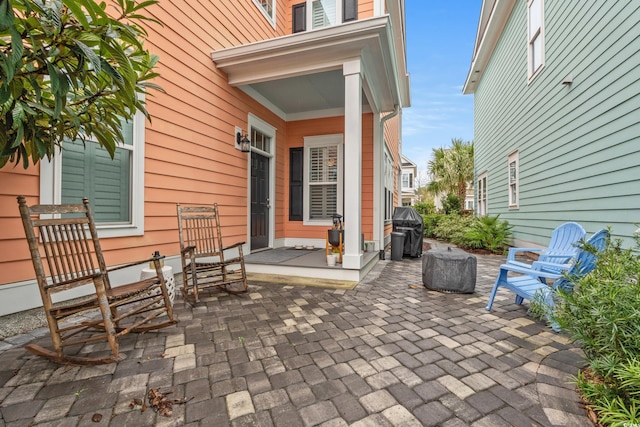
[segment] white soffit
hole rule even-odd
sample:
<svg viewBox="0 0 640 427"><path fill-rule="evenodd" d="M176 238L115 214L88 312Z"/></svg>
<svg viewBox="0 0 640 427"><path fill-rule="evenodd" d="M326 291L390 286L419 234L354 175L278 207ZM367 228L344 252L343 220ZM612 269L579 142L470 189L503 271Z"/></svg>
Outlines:
<svg viewBox="0 0 640 427"><path fill-rule="evenodd" d="M360 57L363 65L363 76L371 97L368 101L374 104L370 109L381 111L392 111L395 104L402 102L400 85L408 85L408 76L399 76L388 16L383 16L286 36L211 52L211 56L217 67L227 73L229 84L240 87L249 94L258 94L262 104L266 101L288 116L311 111L339 109L344 107L344 79L342 73L343 62Z"/></svg>
<svg viewBox="0 0 640 427"><path fill-rule="evenodd" d="M474 93L500 37L515 4L515 0L483 0L482 8L477 33L473 59L466 81L463 87L463 94L470 94Z"/></svg>

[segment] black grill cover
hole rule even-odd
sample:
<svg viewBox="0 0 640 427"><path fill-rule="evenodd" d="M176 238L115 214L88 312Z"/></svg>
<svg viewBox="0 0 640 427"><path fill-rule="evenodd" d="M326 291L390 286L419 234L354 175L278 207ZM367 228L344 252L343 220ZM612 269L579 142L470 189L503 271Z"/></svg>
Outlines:
<svg viewBox="0 0 640 427"><path fill-rule="evenodd" d="M412 207L396 207L392 218L393 226L393 231L405 233L403 256L414 257L422 257L424 225L422 216Z"/></svg>

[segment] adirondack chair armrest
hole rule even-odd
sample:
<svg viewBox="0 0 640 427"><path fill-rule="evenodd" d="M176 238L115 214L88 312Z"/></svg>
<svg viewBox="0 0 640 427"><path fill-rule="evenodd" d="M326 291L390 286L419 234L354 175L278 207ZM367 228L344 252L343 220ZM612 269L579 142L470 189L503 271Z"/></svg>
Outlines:
<svg viewBox="0 0 640 427"><path fill-rule="evenodd" d="M527 275L534 277L539 277L547 279L558 279L562 277L562 274L555 273L546 271L542 271L538 269L532 268L526 268L511 264L503 264L500 266L501 274L503 271L517 273Z"/></svg>
<svg viewBox="0 0 640 427"><path fill-rule="evenodd" d="M508 251L507 261L514 261L515 257L518 252L541 252L545 250L541 248L509 248Z"/></svg>
<svg viewBox="0 0 640 427"><path fill-rule="evenodd" d="M547 260L549 259L566 260L568 261L544 261L542 262L547 262L559 264L569 264L572 259L576 256L576 252L567 252L563 253L556 252L552 253L548 253L544 254L544 255Z"/></svg>
<svg viewBox="0 0 640 427"><path fill-rule="evenodd" d="M532 264L532 268L540 270L547 269L551 268L552 269L565 271L570 270L574 263L557 263L545 261L536 261Z"/></svg>

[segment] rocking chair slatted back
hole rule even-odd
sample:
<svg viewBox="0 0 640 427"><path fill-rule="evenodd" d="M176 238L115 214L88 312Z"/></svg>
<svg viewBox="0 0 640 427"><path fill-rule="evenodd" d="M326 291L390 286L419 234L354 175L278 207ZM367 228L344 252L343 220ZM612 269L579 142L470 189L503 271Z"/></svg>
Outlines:
<svg viewBox="0 0 640 427"><path fill-rule="evenodd" d="M175 324L171 304L162 272L159 256L111 268L113 270L153 263L156 271L156 276L112 288L88 198L84 198L82 204L40 205L27 206L25 196L18 196L18 204L53 346L53 351L34 343L25 346L29 351L59 363L88 364L111 363L121 359L118 343L118 337L131 332L142 332ZM90 356L66 354L64 348L78 346L99 340L107 341L111 350L111 356ZM85 320L79 323L73 316L82 313ZM71 291L65 295L61 291Z"/></svg>
<svg viewBox="0 0 640 427"><path fill-rule="evenodd" d="M89 219L91 212L87 200L83 200L83 205L59 205L54 207L39 205L28 207L23 197L19 202L19 208L22 216L31 255L37 260L34 265L41 286L55 293L91 283L97 271L106 269L95 230L91 230L92 225ZM37 217L42 214L56 217L43 219ZM67 214L73 214L76 218L60 217Z"/></svg>
<svg viewBox="0 0 640 427"><path fill-rule="evenodd" d="M217 205L211 208L207 207L181 207L181 225L180 241L181 247L195 246L195 255L199 257L214 256L219 255L222 245L220 239L221 232L219 223L214 219L218 217Z"/></svg>
<svg viewBox="0 0 640 427"><path fill-rule="evenodd" d="M192 304L198 303L200 290L208 288L220 288L230 293L241 293L247 291L247 283L242 246L245 242L240 242L224 247L218 205L208 206L181 206L178 202L177 207L178 226L183 279L183 285L182 290L185 300Z"/></svg>

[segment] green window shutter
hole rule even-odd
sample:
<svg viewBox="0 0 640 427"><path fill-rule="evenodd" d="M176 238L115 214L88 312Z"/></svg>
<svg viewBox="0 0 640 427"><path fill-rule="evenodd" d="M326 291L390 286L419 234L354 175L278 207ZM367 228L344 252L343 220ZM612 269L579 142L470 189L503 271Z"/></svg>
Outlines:
<svg viewBox="0 0 640 427"><path fill-rule="evenodd" d="M304 151L302 147L298 148L290 148L290 164L289 195L289 221L303 221L303 189Z"/></svg>
<svg viewBox="0 0 640 427"><path fill-rule="evenodd" d="M89 199L97 222L102 223L127 222L131 221L131 192L132 154L130 150L117 147L113 161L108 153L96 143L87 141L85 149L81 141L63 142L62 167L62 189L61 202L78 204L84 196Z"/></svg>

